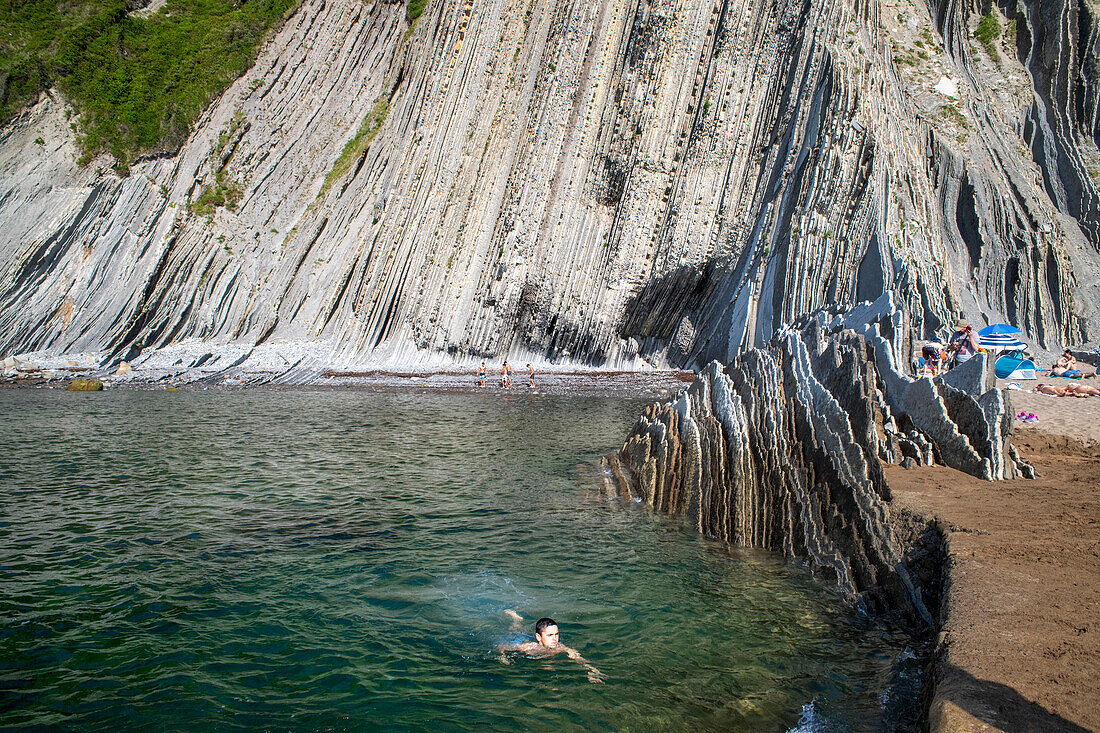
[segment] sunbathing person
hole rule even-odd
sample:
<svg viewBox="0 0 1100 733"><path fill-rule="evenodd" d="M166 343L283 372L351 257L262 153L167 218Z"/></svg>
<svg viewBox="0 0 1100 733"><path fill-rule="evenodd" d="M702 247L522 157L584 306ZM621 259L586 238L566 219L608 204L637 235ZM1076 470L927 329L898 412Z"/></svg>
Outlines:
<svg viewBox="0 0 1100 733"><path fill-rule="evenodd" d="M1077 367L1076 359L1067 348L1055 363L1052 369L1052 375L1071 378L1082 377L1082 372Z"/></svg>
<svg viewBox="0 0 1100 733"><path fill-rule="evenodd" d="M1075 396L1079 397L1100 396L1100 388L1079 384L1069 384L1065 386L1056 386L1039 383L1034 390L1038 393L1059 396Z"/></svg>
<svg viewBox="0 0 1100 733"><path fill-rule="evenodd" d="M1088 385L1076 383L1071 383L1065 387L1070 393L1079 396L1100 396L1100 388Z"/></svg>

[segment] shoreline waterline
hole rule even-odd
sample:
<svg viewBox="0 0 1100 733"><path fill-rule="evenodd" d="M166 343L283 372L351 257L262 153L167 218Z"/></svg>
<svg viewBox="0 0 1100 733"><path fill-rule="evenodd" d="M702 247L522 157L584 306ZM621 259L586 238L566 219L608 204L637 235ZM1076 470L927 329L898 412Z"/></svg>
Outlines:
<svg viewBox="0 0 1100 733"><path fill-rule="evenodd" d="M36 374L0 379L0 387L61 389L75 379L97 379L108 390L162 390L168 388L183 390L218 388L229 390L328 389L374 391L407 391L517 395L524 394L561 396L626 397L667 398L690 385L695 379L695 372L680 370L625 371L536 370L533 387L529 386L528 373L521 367L513 374L511 387L501 387L499 371L491 371L480 387L475 373L458 369L419 372L377 369L353 371L326 369L302 381L290 384L273 380L268 373L250 373L232 377L221 375L169 377L133 373L120 376L86 371L56 371L50 375Z"/></svg>

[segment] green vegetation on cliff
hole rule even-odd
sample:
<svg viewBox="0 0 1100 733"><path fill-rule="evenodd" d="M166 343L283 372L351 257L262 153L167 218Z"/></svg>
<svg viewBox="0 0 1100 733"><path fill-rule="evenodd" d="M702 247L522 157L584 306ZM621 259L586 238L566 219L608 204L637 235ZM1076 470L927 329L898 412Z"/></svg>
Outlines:
<svg viewBox="0 0 1100 733"><path fill-rule="evenodd" d="M997 44L1001 36L1001 25L996 15L992 12L982 17L973 36L982 44L987 53L994 62L1000 64L1000 56L997 48Z"/></svg>
<svg viewBox="0 0 1100 733"><path fill-rule="evenodd" d="M341 154L326 177L321 191L322 195L330 189L334 182L346 174L364 153L385 122L389 109L388 99L381 97L375 103L370 113L364 118L357 133L345 146Z"/></svg>
<svg viewBox="0 0 1100 733"><path fill-rule="evenodd" d="M0 0L0 124L6 123L52 85L62 90L80 113L80 141L86 160L105 149L117 158L122 169L137 155L177 148L187 136L193 122L212 99L251 66L263 40L293 12L298 0L170 0L161 11L141 18L129 13L134 4L121 0Z"/></svg>
<svg viewBox="0 0 1100 733"><path fill-rule="evenodd" d="M408 0L407 7L407 16L410 21L414 21L418 19L423 12L427 3L427 0Z"/></svg>

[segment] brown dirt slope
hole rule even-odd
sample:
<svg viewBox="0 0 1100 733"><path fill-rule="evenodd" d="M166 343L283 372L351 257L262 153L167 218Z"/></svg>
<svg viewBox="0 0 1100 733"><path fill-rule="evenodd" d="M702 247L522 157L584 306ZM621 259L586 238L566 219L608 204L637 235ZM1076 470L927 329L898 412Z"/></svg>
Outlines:
<svg viewBox="0 0 1100 733"><path fill-rule="evenodd" d="M1037 479L987 483L942 466L907 470L889 465L886 472L898 507L936 520L946 529L949 563L941 617L935 692L929 713L932 731L1100 731L1100 445L1088 445L1057 434L1018 428L1014 440L1021 453L1036 466ZM1097 411L1092 424L1100 424L1100 397L1091 403ZM1070 401L1079 410L1086 401Z"/></svg>

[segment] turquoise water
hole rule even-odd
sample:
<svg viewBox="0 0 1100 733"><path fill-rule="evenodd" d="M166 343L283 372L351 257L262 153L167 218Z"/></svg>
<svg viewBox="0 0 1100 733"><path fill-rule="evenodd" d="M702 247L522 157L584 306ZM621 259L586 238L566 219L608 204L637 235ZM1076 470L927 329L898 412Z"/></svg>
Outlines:
<svg viewBox="0 0 1100 733"><path fill-rule="evenodd" d="M906 640L857 617L805 573L768 554L731 552L675 521L600 497L594 459L618 446L643 406L639 401L586 398L309 391L64 393L44 390L2 390L0 399L0 725L91 729L574 730L871 730L893 727L914 708ZM580 666L567 659L497 661L494 645L511 640L504 608L531 619L550 614L560 623L562 638L607 675L606 685L590 684Z"/></svg>

